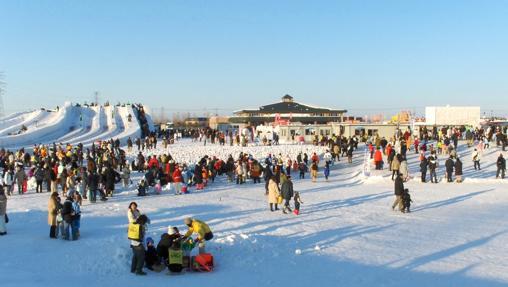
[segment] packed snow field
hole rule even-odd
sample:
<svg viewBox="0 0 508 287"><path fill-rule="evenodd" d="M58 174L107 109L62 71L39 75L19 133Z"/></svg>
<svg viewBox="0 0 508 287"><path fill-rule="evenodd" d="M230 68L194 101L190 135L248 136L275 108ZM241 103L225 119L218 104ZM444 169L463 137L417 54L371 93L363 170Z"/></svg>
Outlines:
<svg viewBox="0 0 508 287"><path fill-rule="evenodd" d="M405 184L413 198L412 213L408 214L392 211L393 185L387 170L371 172L369 178L363 175L364 145L355 154L353 165L343 159L332 167L330 180L326 182L320 168L318 183L312 183L308 174L306 179L300 180L293 176L295 190L300 192L303 202L300 215L270 212L264 192L264 183L237 185L220 178L200 193L191 188L191 194L177 195L167 190L160 195L138 198L135 185L125 189L119 187L115 196L104 203L90 204L85 200L82 208L81 237L78 241L49 240L47 214L48 194L28 194L10 197L7 210L11 221L8 225L8 235L0 238L0 270L2 286L188 286L311 286L316 284L330 286L508 286L508 264L505 259L507 252L508 226L506 181L495 179L495 162L500 150L494 147L483 154L481 172L474 171L470 157L471 149L461 145L459 152L464 163L464 183L419 183L418 157L409 152L409 169L414 179ZM141 278L130 273L131 250L127 238L127 207L131 201L136 201L141 211L151 219L147 236L153 237L156 243L169 224L185 231L183 219L190 216L203 220L209 224L216 236L207 246L215 258L216 269L211 273L187 273L181 276L168 276L164 273L151 273ZM301 151L323 153L325 148L306 145L284 145L272 147L222 147L184 141L170 146L168 150L177 161L194 162L205 154L226 158L229 154L236 156L241 150L261 159L271 153L295 156ZM133 173L135 183L142 175ZM159 149L154 154L167 152ZM443 176L442 167L437 174ZM135 152L129 155L132 161Z"/></svg>

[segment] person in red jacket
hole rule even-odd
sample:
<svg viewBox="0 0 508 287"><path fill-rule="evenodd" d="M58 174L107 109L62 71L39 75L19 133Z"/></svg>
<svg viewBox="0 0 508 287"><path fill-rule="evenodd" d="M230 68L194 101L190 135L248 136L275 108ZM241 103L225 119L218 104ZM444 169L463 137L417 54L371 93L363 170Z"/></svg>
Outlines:
<svg viewBox="0 0 508 287"><path fill-rule="evenodd" d="M182 175L180 168L177 165L172 175L173 181L175 188L175 193L177 194L181 194L181 183L183 182Z"/></svg>
<svg viewBox="0 0 508 287"><path fill-rule="evenodd" d="M154 168L157 169L159 168L159 163L155 155L149 160L148 165L148 169L150 169L150 170Z"/></svg>
<svg viewBox="0 0 508 287"><path fill-rule="evenodd" d="M419 146L420 142L418 138L416 137L414 142L415 152L417 155L419 152Z"/></svg>
<svg viewBox="0 0 508 287"><path fill-rule="evenodd" d="M382 170L383 168L383 158L382 153L380 149L381 148L377 148L374 155L374 161L376 166L376 170Z"/></svg>

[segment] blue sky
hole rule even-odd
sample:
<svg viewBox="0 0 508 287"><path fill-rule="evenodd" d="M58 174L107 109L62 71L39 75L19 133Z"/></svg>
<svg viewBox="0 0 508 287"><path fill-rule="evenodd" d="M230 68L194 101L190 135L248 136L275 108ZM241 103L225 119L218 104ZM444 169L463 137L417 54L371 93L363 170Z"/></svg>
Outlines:
<svg viewBox="0 0 508 287"><path fill-rule="evenodd" d="M480 105L484 111L508 114L508 1L222 1L60 1L56 0L12 1L0 0L0 69L7 84L3 95L5 108L9 111L62 104L65 100L80 101L93 100L93 91L100 91L100 100L143 102L155 108L164 107L168 111L190 111L198 114L206 110L226 114L237 109L257 107L277 101L285 94L290 94L303 103L347 109L358 115L377 112L394 113L399 109L417 109L434 105Z"/></svg>

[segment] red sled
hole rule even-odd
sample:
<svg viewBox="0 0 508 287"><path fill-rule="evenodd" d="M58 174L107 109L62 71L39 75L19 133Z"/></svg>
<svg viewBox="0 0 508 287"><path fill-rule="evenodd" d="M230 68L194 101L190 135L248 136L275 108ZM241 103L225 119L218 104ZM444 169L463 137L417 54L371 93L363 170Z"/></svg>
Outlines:
<svg viewBox="0 0 508 287"><path fill-rule="evenodd" d="M293 210L293 213L298 216L299 214L299 210L295 210L297 209Z"/></svg>
<svg viewBox="0 0 508 287"><path fill-rule="evenodd" d="M188 189L187 186L182 186L181 191L183 194L187 194L188 193Z"/></svg>
<svg viewBox="0 0 508 287"><path fill-rule="evenodd" d="M192 258L192 270L198 272L212 272L214 267L213 257L212 255L208 253L203 253L205 254L200 254Z"/></svg>
<svg viewBox="0 0 508 287"><path fill-rule="evenodd" d="M22 192L25 193L27 192L27 180L25 180L22 185Z"/></svg>
<svg viewBox="0 0 508 287"><path fill-rule="evenodd" d="M196 184L196 190L203 190L204 188L204 184L200 183L202 184Z"/></svg>

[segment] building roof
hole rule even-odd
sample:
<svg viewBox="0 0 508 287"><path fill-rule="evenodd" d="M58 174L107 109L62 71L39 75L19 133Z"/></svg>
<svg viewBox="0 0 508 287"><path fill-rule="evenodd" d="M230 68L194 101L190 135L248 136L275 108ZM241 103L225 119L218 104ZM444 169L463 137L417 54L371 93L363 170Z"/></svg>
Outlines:
<svg viewBox="0 0 508 287"><path fill-rule="evenodd" d="M296 123L298 122L303 123L326 122L326 123L331 122L339 122L341 121L341 117L337 116L325 117L300 117L296 116L291 119L291 122ZM266 117L242 117L234 116L229 118L229 122L232 123L249 123L247 122L255 123L259 123L272 122L273 120L272 118Z"/></svg>
<svg viewBox="0 0 508 287"><path fill-rule="evenodd" d="M244 110L236 111L235 114L242 113L346 113L348 110L337 110L326 108L316 107L299 103L298 102L294 102L292 96L286 95L282 98L282 102L280 102L259 107L259 110Z"/></svg>

